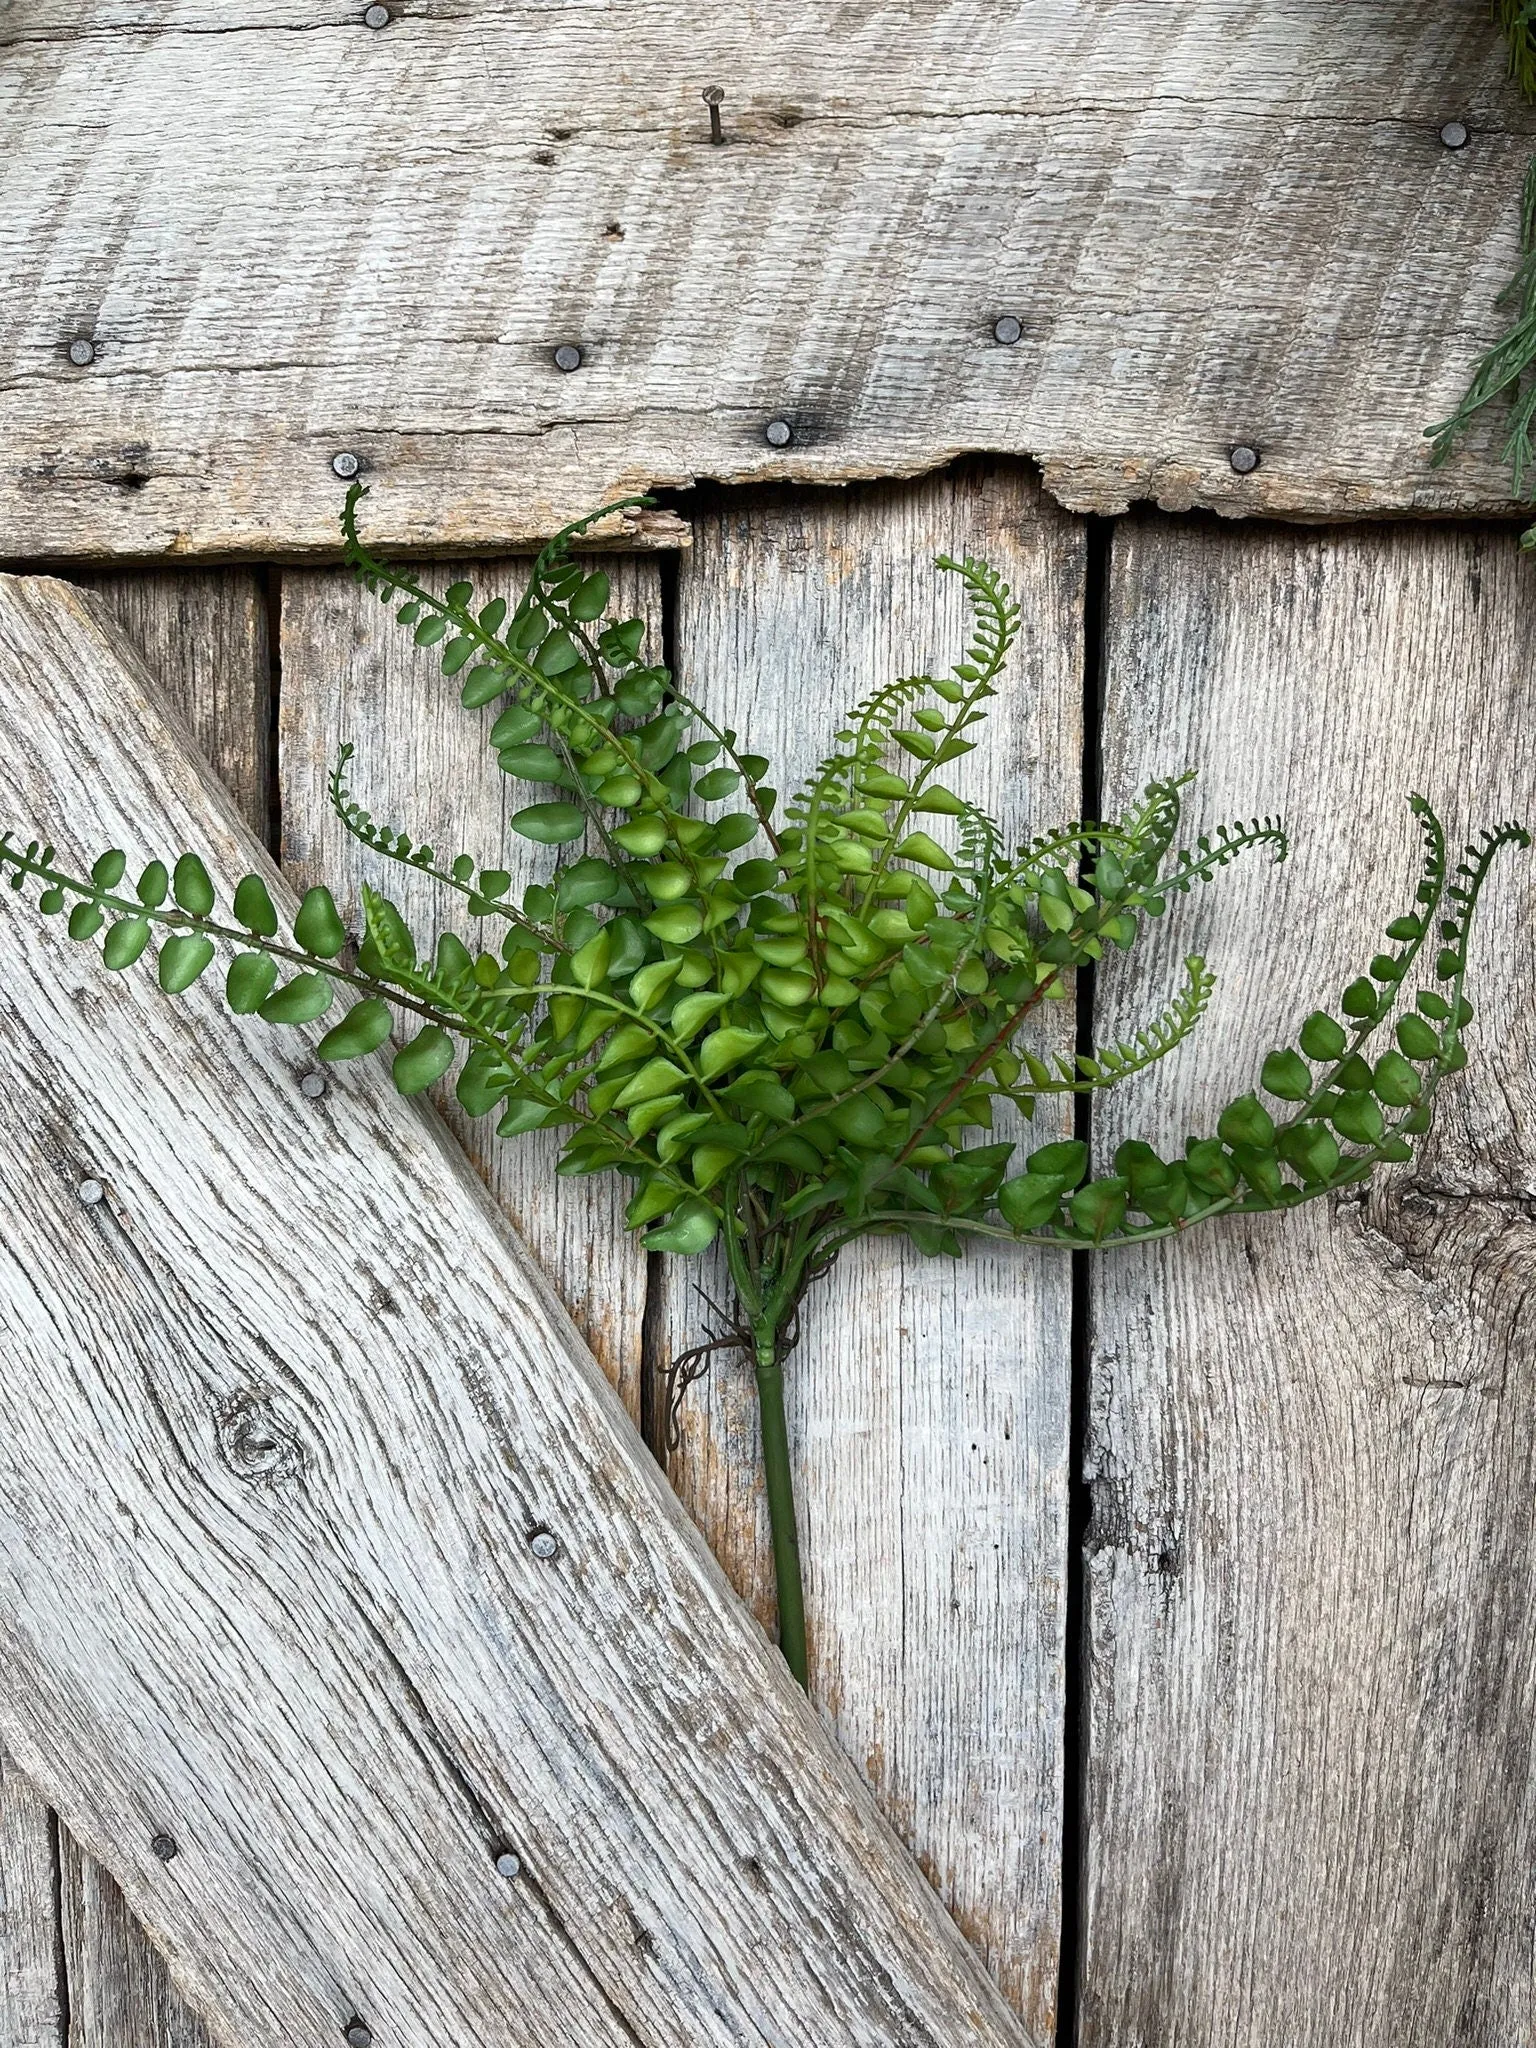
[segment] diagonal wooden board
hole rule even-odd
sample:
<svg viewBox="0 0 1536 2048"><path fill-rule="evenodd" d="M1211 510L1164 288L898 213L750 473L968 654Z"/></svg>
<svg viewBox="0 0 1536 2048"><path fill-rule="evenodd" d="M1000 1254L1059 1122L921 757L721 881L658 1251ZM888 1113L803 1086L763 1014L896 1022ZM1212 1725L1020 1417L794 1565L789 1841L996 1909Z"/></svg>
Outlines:
<svg viewBox="0 0 1536 2048"><path fill-rule="evenodd" d="M334 550L338 453L376 480L379 538L442 550L513 545L630 488L769 476L821 482L925 472L968 449L1035 456L1064 505L1111 512L1136 499L1308 517L1508 508L1501 423L1489 417L1449 469L1430 471L1422 429L1452 409L1478 356L1505 325L1494 300L1517 263L1518 196L1536 121L1510 81L1486 0L1348 6L1327 0L931 0L819 9L767 1L389 0L387 27L369 28L361 0L177 0L15 0L0 31L0 156L7 168L0 248L0 543L14 555ZM703 88L722 89L723 145L712 145ZM1228 451L1246 442L1262 459L1241 476Z"/></svg>
<svg viewBox="0 0 1536 2048"><path fill-rule="evenodd" d="M305 1042L225 1017L212 992L167 1004L143 971L118 978L6 894L0 927L0 1086L8 1218L0 1262L0 1344L9 1383L0 1476L0 1735L87 1848L112 1869L182 1983L225 2041L329 2044L359 2014L382 2048L740 2044L1003 2048L1027 2038L726 1584L544 1283L430 1113L398 1101L377 1063L346 1069L319 1104L298 1092ZM222 885L253 864L281 886L114 630L79 592L43 580L0 579L0 814L49 833L72 860L120 842L136 856L197 845ZM551 1561L528 1547L540 1526L559 1538ZM87 1175L108 1189L94 1208L76 1197ZM523 1860L510 1881L492 1861L507 1846ZM168 1863L150 1849L162 1830L179 1845Z"/></svg>

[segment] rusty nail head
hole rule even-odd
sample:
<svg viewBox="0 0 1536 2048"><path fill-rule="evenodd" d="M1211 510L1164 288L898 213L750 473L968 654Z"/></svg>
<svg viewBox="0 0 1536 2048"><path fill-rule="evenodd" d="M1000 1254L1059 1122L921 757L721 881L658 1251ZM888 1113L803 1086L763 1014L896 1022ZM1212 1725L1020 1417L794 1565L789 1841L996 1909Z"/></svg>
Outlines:
<svg viewBox="0 0 1536 2048"><path fill-rule="evenodd" d="M344 449L333 455L330 466L337 477L347 480L357 477L362 465L357 453Z"/></svg>
<svg viewBox="0 0 1536 2048"><path fill-rule="evenodd" d="M571 343L565 343L557 347L553 353L553 359L557 368L566 373L574 372L581 366L583 358L581 348Z"/></svg>
<svg viewBox="0 0 1536 2048"><path fill-rule="evenodd" d="M559 1549L559 1542L555 1535L547 1529L537 1529L530 1534L528 1541L530 1550L535 1557L546 1561L555 1557Z"/></svg>
<svg viewBox="0 0 1536 2048"><path fill-rule="evenodd" d="M789 422L781 418L768 421L765 431L765 438L768 444L776 448L783 448L791 443L793 436L792 428Z"/></svg>
<svg viewBox="0 0 1536 2048"><path fill-rule="evenodd" d="M154 1855L163 1863L169 1863L178 1854L178 1844L172 1835L164 1831L153 1834L150 1845Z"/></svg>
<svg viewBox="0 0 1536 2048"><path fill-rule="evenodd" d="M102 1183L94 1178L86 1178L78 1185L77 1198L81 1204L88 1207L97 1205L103 1201L105 1194L105 1189Z"/></svg>
<svg viewBox="0 0 1536 2048"><path fill-rule="evenodd" d="M1257 449L1248 444L1236 444L1229 449L1229 459L1231 467L1238 475L1249 475L1260 466L1260 456Z"/></svg>
<svg viewBox="0 0 1536 2048"><path fill-rule="evenodd" d="M87 336L81 335L70 339L67 352L70 363L77 367L87 366L94 361L96 353L94 342Z"/></svg>
<svg viewBox="0 0 1536 2048"><path fill-rule="evenodd" d="M509 1850L504 1850L495 1857L495 1867L498 1874L507 1879L514 1879L520 1874L522 1865L517 1854Z"/></svg>
<svg viewBox="0 0 1536 2048"><path fill-rule="evenodd" d="M1469 139L1469 130L1466 124L1459 120L1453 120L1444 124L1439 131L1439 138L1445 147L1452 150L1458 150L1466 146Z"/></svg>
<svg viewBox="0 0 1536 2048"><path fill-rule="evenodd" d="M327 1091L327 1080L322 1074L312 1072L304 1075L300 1081L300 1090L305 1097L312 1100L318 1100L324 1097Z"/></svg>
<svg viewBox="0 0 1536 2048"><path fill-rule="evenodd" d="M371 29L377 30L389 25L392 18L388 7L381 4L367 6L363 15L363 23Z"/></svg>
<svg viewBox="0 0 1536 2048"><path fill-rule="evenodd" d="M1022 334L1022 324L1016 316L1010 314L999 317L996 321L993 330L994 338L999 344L1010 346L1018 342Z"/></svg>

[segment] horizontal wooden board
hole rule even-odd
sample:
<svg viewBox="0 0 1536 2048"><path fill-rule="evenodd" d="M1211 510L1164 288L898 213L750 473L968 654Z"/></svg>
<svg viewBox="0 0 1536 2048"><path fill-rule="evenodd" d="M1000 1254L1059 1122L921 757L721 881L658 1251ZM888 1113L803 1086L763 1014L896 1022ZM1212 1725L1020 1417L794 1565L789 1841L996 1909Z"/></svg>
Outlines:
<svg viewBox="0 0 1536 2048"><path fill-rule="evenodd" d="M300 1092L307 1041L229 1019L210 989L168 1005L144 972L116 978L5 892L0 1070L10 1222L0 1253L0 1342L13 1367L0 1472L0 1735L126 1897L222 2040L326 2043L358 2013L390 2048L563 2039L590 2048L840 2041L866 2048L1019 2044L1025 2035L725 1581L541 1277L430 1110L396 1099L378 1060L345 1069L319 1103ZM0 813L45 830L75 862L118 840L135 853L199 846L224 889L249 864L283 886L105 618L68 586L11 578L0 584ZM503 1845L523 1859L515 1879L493 1867ZM88 1173L107 1193L88 1209L77 1193ZM548 1560L529 1545L540 1526L558 1541Z"/></svg>
<svg viewBox="0 0 1536 2048"><path fill-rule="evenodd" d="M1471 954L1469 1068L1445 1085L1436 1138L1372 1189L1282 1215L1217 1222L1179 1243L1107 1256L1093 1267L1087 1923L1082 2036L1085 2047L1502 2048L1536 2032L1530 1924L1536 1835L1536 1413L1530 1304L1536 1283L1536 858L1502 861ZM1484 820L1536 812L1536 730L1530 718L1531 569L1486 529L1232 534L1148 521L1117 537L1107 636L1106 789L1116 805L1152 776L1198 766L1197 821L1283 809L1296 841L1285 867L1250 858L1185 903L1106 987L1106 1032L1153 1012L1189 946L1208 952L1222 982L1205 1023L1154 1076L1103 1103L1095 1143L1106 1157L1125 1136L1178 1147L1256 1078L1264 1055L1368 965L1385 922L1413 905L1419 851L1405 794L1423 790L1460 840Z"/></svg>
<svg viewBox="0 0 1536 2048"><path fill-rule="evenodd" d="M962 1260L929 1259L899 1240L854 1244L807 1299L785 1377L806 1582L813 1698L1006 1993L1043 2039L1053 2034L1059 1967L1071 1281L1067 1260L1004 1246L974 1245ZM975 753L949 772L956 786L996 814L1009 845L1080 810L1084 533L1013 466L980 466L956 476L836 493L786 493L703 513L678 579L677 661L683 687L769 759L785 802L825 755L842 712L896 675L944 672L966 644L964 589L934 567L935 554L982 554L1006 576L1023 610L1021 640ZM685 1400L671 1476L742 1594L771 1622L774 1600L752 1370L726 1353ZM684 1351L716 1324L697 1293L728 1294L723 1261L666 1259L657 1330L663 1360ZM1037 1049L1071 1044L1072 1010L1057 1004L1035 1039Z"/></svg>
<svg viewBox="0 0 1536 2048"><path fill-rule="evenodd" d="M789 9L770 4L399 0L376 30L356 0L252 0L236 20L209 0L19 0L6 15L0 125L7 202L0 223L0 545L13 555L334 549L341 452L377 486L369 517L388 540L422 547L509 546L634 487L769 476L822 480L922 472L969 448L1035 456L1064 504L1104 511L1136 499L1305 517L1508 508L1494 421L1451 469L1428 472L1421 428L1448 411L1501 320L1492 302L1515 263L1518 190L1536 123L1511 86L1484 0L1321 7L1313 0L922 0L903 8ZM724 144L713 146L702 89L719 85ZM1255 473L1233 473L1234 443L1260 451ZM1464 149L1439 140L1452 117L1471 128ZM1001 316L1021 323L1014 346L993 339ZM552 358L567 343L583 353L569 375Z"/></svg>

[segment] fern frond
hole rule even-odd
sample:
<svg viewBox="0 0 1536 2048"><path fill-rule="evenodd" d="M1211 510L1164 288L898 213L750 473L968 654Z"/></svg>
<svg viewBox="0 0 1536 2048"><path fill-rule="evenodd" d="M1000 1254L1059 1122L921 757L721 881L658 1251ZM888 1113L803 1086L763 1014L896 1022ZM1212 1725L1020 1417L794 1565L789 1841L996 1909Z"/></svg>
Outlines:
<svg viewBox="0 0 1536 2048"><path fill-rule="evenodd" d="M1157 1019L1128 1038L1071 1059L1057 1055L1054 1075L1044 1062L1030 1054L1024 1061L1036 1093L1087 1093L1113 1086L1161 1060L1195 1029L1208 1007L1217 980L1200 955L1190 955L1185 960L1186 983Z"/></svg>

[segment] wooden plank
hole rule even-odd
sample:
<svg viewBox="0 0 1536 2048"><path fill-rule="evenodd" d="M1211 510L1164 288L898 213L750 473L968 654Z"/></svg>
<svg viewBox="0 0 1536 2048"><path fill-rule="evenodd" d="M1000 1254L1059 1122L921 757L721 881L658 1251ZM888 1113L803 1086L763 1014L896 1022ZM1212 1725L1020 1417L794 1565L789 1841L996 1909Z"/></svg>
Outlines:
<svg viewBox="0 0 1536 2048"><path fill-rule="evenodd" d="M319 1104L298 1090L306 1044L224 1017L211 990L169 1006L143 974L113 978L7 895L0 1086L13 1110L2 1141L13 1214L0 1257L0 1341L15 1365L0 1482L0 1733L88 1850L105 1863L221 2040L330 2040L355 2012L400 2048L561 2038L592 2047L707 2043L1008 2044L1024 2035L724 1581L531 1261L430 1111L395 1098L379 1061L348 1068ZM202 848L222 886L253 862L282 884L152 697L131 652L67 585L0 582L0 812L31 821L77 861L102 843ZM87 1211L75 1192L87 1167L109 1194ZM515 1881L493 1868L505 1843L523 1858ZM527 1540L543 1524L560 1546L546 1561ZM151 1847L161 1829L179 1845L167 1863Z"/></svg>
<svg viewBox="0 0 1536 2048"><path fill-rule="evenodd" d="M787 1373L810 1622L813 1693L850 1758L1010 1997L1042 2038L1053 2031L1059 1944L1070 1290L1067 1262L988 1247L952 1264L887 1240L854 1247L806 1303L801 1342ZM677 646L684 686L771 759L786 797L827 750L838 714L885 679L956 659L966 630L962 590L932 566L939 552L981 552L1005 572L1024 606L1023 641L978 751L956 769L1013 835L1079 814L1084 537L1017 468L1004 467L893 487L771 499L703 516L680 574ZM756 1396L747 1364L726 1358L688 1398L672 1476L741 1593L772 1622L772 1567L758 1469ZM669 1260L658 1338L663 1359L701 1340L710 1323L695 1287L728 1299L723 1269ZM1071 1041L1064 1005L1051 1022L1056 1044Z"/></svg>
<svg viewBox="0 0 1536 2048"><path fill-rule="evenodd" d="M57 1904L56 1841L53 1822L46 1805L4 1753L0 1750L0 2048L59 2048L64 2036L64 2014L60 1995L61 1961Z"/></svg>
<svg viewBox="0 0 1536 2048"><path fill-rule="evenodd" d="M1536 1422L1528 1311L1536 1264L1530 1209L1536 1121L1532 862L1506 861L1473 952L1471 1067L1446 1090L1438 1138L1367 1196L1204 1230L1182 1245L1108 1257L1094 1268L1087 1913L1082 2040L1094 2048L1221 2042L1231 2048L1440 2048L1531 2039L1536 2020L1530 1937L1536 1832L1536 1610L1531 1508ZM1536 737L1529 715L1529 573L1506 540L1483 529L1231 534L1151 522L1117 536L1108 632L1107 799L1121 801L1149 776L1199 765L1198 820L1284 808L1297 842L1289 866L1243 865L1173 917L1138 967L1109 987L1107 1029L1149 1011L1188 946L1207 951L1224 980L1199 1037L1099 1119L1099 1150L1132 1133L1175 1143L1204 1128L1314 1005L1332 1006L1413 894L1417 853L1404 793L1423 790L1458 830L1533 807Z"/></svg>
<svg viewBox="0 0 1536 2048"><path fill-rule="evenodd" d="M1113 511L1134 499L1311 517L1508 506L1495 421L1452 469L1428 472L1421 428L1447 414L1501 321L1493 302L1515 264L1518 193L1536 122L1514 90L1484 0L1357 8L1228 0L940 0L787 19L770 0L696 0L687 8L415 0L374 32L353 0L251 0L236 25L212 1L28 0L9 17L0 136L9 175L0 249L11 284L0 319L0 519L15 553L335 550L338 452L356 453L379 486L370 511L380 538L430 548L511 547L636 485L778 476L811 481L925 472L967 448L1037 456L1064 504ZM712 147L702 88L722 86L725 147ZM1262 455L1246 478L1227 459L1240 441ZM1438 139L1453 116L1472 131L1459 152ZM574 375L553 363L564 343L584 352ZM993 338L1000 316L1021 322L1015 346ZM764 440L776 417L795 437L780 451Z"/></svg>
<svg viewBox="0 0 1536 2048"><path fill-rule="evenodd" d="M509 831L506 819L530 794L501 773L486 740L495 710L471 718L458 706L456 690L347 571L294 572L284 578L282 636L284 683L280 745L284 866L299 888L323 879L353 922L362 881L378 879L421 930L444 925L477 943L483 922L455 914L463 902L420 876L383 862L349 836L332 811L326 788L340 740L353 737L360 747L354 782L376 819L400 822L415 839L450 854L469 849L483 865L505 867L521 887L552 872L555 850L535 848ZM545 1272L637 1422L640 1417L642 1336L646 1291L646 1256L622 1225L626 1189L614 1177L556 1178L557 1133L541 1133L511 1142L495 1139L493 1119L476 1123L462 1115L446 1085L436 1093L448 1122ZM654 562L610 563L618 614L644 616L657 650L661 640L659 574ZM504 561L433 569L439 590L463 573L516 602L529 564Z"/></svg>
<svg viewBox="0 0 1536 2048"><path fill-rule="evenodd" d="M142 1934L114 1880L66 1835L63 1840L62 1919L70 1989L68 2048L182 2048L211 2048L211 2035L177 1992L163 1962ZM58 2035L49 2038L48 2048L56 2048Z"/></svg>

